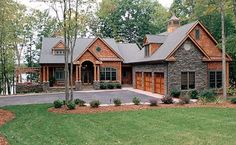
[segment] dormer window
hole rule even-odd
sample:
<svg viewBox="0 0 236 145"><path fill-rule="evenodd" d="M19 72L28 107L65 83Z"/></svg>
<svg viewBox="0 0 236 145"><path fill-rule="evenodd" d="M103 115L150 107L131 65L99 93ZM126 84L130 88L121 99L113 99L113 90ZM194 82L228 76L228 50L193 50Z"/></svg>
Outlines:
<svg viewBox="0 0 236 145"><path fill-rule="evenodd" d="M62 41L59 41L52 49L52 54L55 55L63 55L64 53L64 45Z"/></svg>
<svg viewBox="0 0 236 145"><path fill-rule="evenodd" d="M64 53L64 51L62 50L54 50L54 54L57 55L63 55Z"/></svg>
<svg viewBox="0 0 236 145"><path fill-rule="evenodd" d="M150 55L150 50L149 45L145 45L145 49L144 47L145 51L144 49L145 53L145 57L151 56Z"/></svg>
<svg viewBox="0 0 236 145"><path fill-rule="evenodd" d="M199 29L195 29L195 39L198 40L200 39L200 30Z"/></svg>

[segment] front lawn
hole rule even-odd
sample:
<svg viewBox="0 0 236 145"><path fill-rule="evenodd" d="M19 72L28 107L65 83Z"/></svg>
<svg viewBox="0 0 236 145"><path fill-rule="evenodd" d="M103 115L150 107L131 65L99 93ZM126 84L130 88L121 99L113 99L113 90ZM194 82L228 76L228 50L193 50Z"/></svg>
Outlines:
<svg viewBox="0 0 236 145"><path fill-rule="evenodd" d="M203 145L207 144L216 145L218 144L227 145L235 144L236 128L236 109L212 108L175 108L137 111L105 113L84 115L68 114L64 115L51 113L47 112L47 108L52 105L37 105L15 106L7 107L3 108L13 111L16 115L15 119L0 128L0 133L6 136L11 145L83 145L105 145L107 144L112 145L116 144L125 145L145 145L170 144L177 145L191 144Z"/></svg>

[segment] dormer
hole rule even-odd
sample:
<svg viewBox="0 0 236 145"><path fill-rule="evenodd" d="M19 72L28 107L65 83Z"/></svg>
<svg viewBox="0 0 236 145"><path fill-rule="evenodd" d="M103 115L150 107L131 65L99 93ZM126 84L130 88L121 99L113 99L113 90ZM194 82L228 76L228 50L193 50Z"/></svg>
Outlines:
<svg viewBox="0 0 236 145"><path fill-rule="evenodd" d="M64 53L64 43L61 41L59 41L52 49L53 56L54 55L63 55Z"/></svg>
<svg viewBox="0 0 236 145"><path fill-rule="evenodd" d="M179 26L180 28L180 19L175 16L175 14L173 14L168 23L167 30L167 32L172 33L170 32L174 32Z"/></svg>
<svg viewBox="0 0 236 145"><path fill-rule="evenodd" d="M168 35L153 35L147 34L144 39L144 50L145 48L144 56L147 57L153 55L160 47L164 42L167 36Z"/></svg>

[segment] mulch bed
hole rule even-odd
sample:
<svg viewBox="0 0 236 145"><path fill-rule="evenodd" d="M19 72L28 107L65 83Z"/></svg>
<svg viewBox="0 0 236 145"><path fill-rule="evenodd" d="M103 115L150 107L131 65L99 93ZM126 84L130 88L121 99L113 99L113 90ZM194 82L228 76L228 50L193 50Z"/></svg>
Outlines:
<svg viewBox="0 0 236 145"><path fill-rule="evenodd" d="M7 122L13 119L14 119L15 116L14 115L12 112L6 110L0 109L0 127ZM1 134L0 136L0 145L9 145L9 144L5 138L5 136L4 138Z"/></svg>
<svg viewBox="0 0 236 145"><path fill-rule="evenodd" d="M101 106L97 108L92 108L87 106L83 107L79 107L77 106L75 110L67 110L69 109L65 106L64 106L61 108L56 109L54 108L49 108L48 111L51 112L63 114L90 114L108 112L119 112L128 111L143 110L152 109L171 108L195 108L205 107L224 108L236 108L236 105L226 102L217 104L213 103L207 104L205 105L196 103L192 104L178 105L180 104L158 104L158 106L140 105L131 105L113 106Z"/></svg>

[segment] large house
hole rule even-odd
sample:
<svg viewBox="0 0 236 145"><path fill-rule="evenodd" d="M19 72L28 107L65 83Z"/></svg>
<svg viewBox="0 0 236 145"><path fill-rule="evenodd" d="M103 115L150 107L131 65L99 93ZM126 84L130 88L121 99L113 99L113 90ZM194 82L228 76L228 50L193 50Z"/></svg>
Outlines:
<svg viewBox="0 0 236 145"><path fill-rule="evenodd" d="M160 94L169 94L172 88L184 91L205 89L210 88L222 88L222 52L217 46L217 42L205 27L198 21L193 22L182 26L180 26L180 21L175 15L168 21L167 31L157 35L146 35L144 39L144 47L140 50L136 44L128 43L117 43L113 38L102 38L98 37L94 38L78 38L76 42L75 49L73 54L73 64L74 68L73 83L75 86L76 90L82 90L83 86L89 84L94 86L94 89L99 89L100 82L119 82L123 84L128 84L133 85L134 88ZM64 81L64 46L63 38L44 38L40 57L41 73L41 80L47 89L50 78L55 78L56 81L54 85L58 86L63 85ZM227 82L229 82L229 63L232 59L226 54L227 68Z"/></svg>

